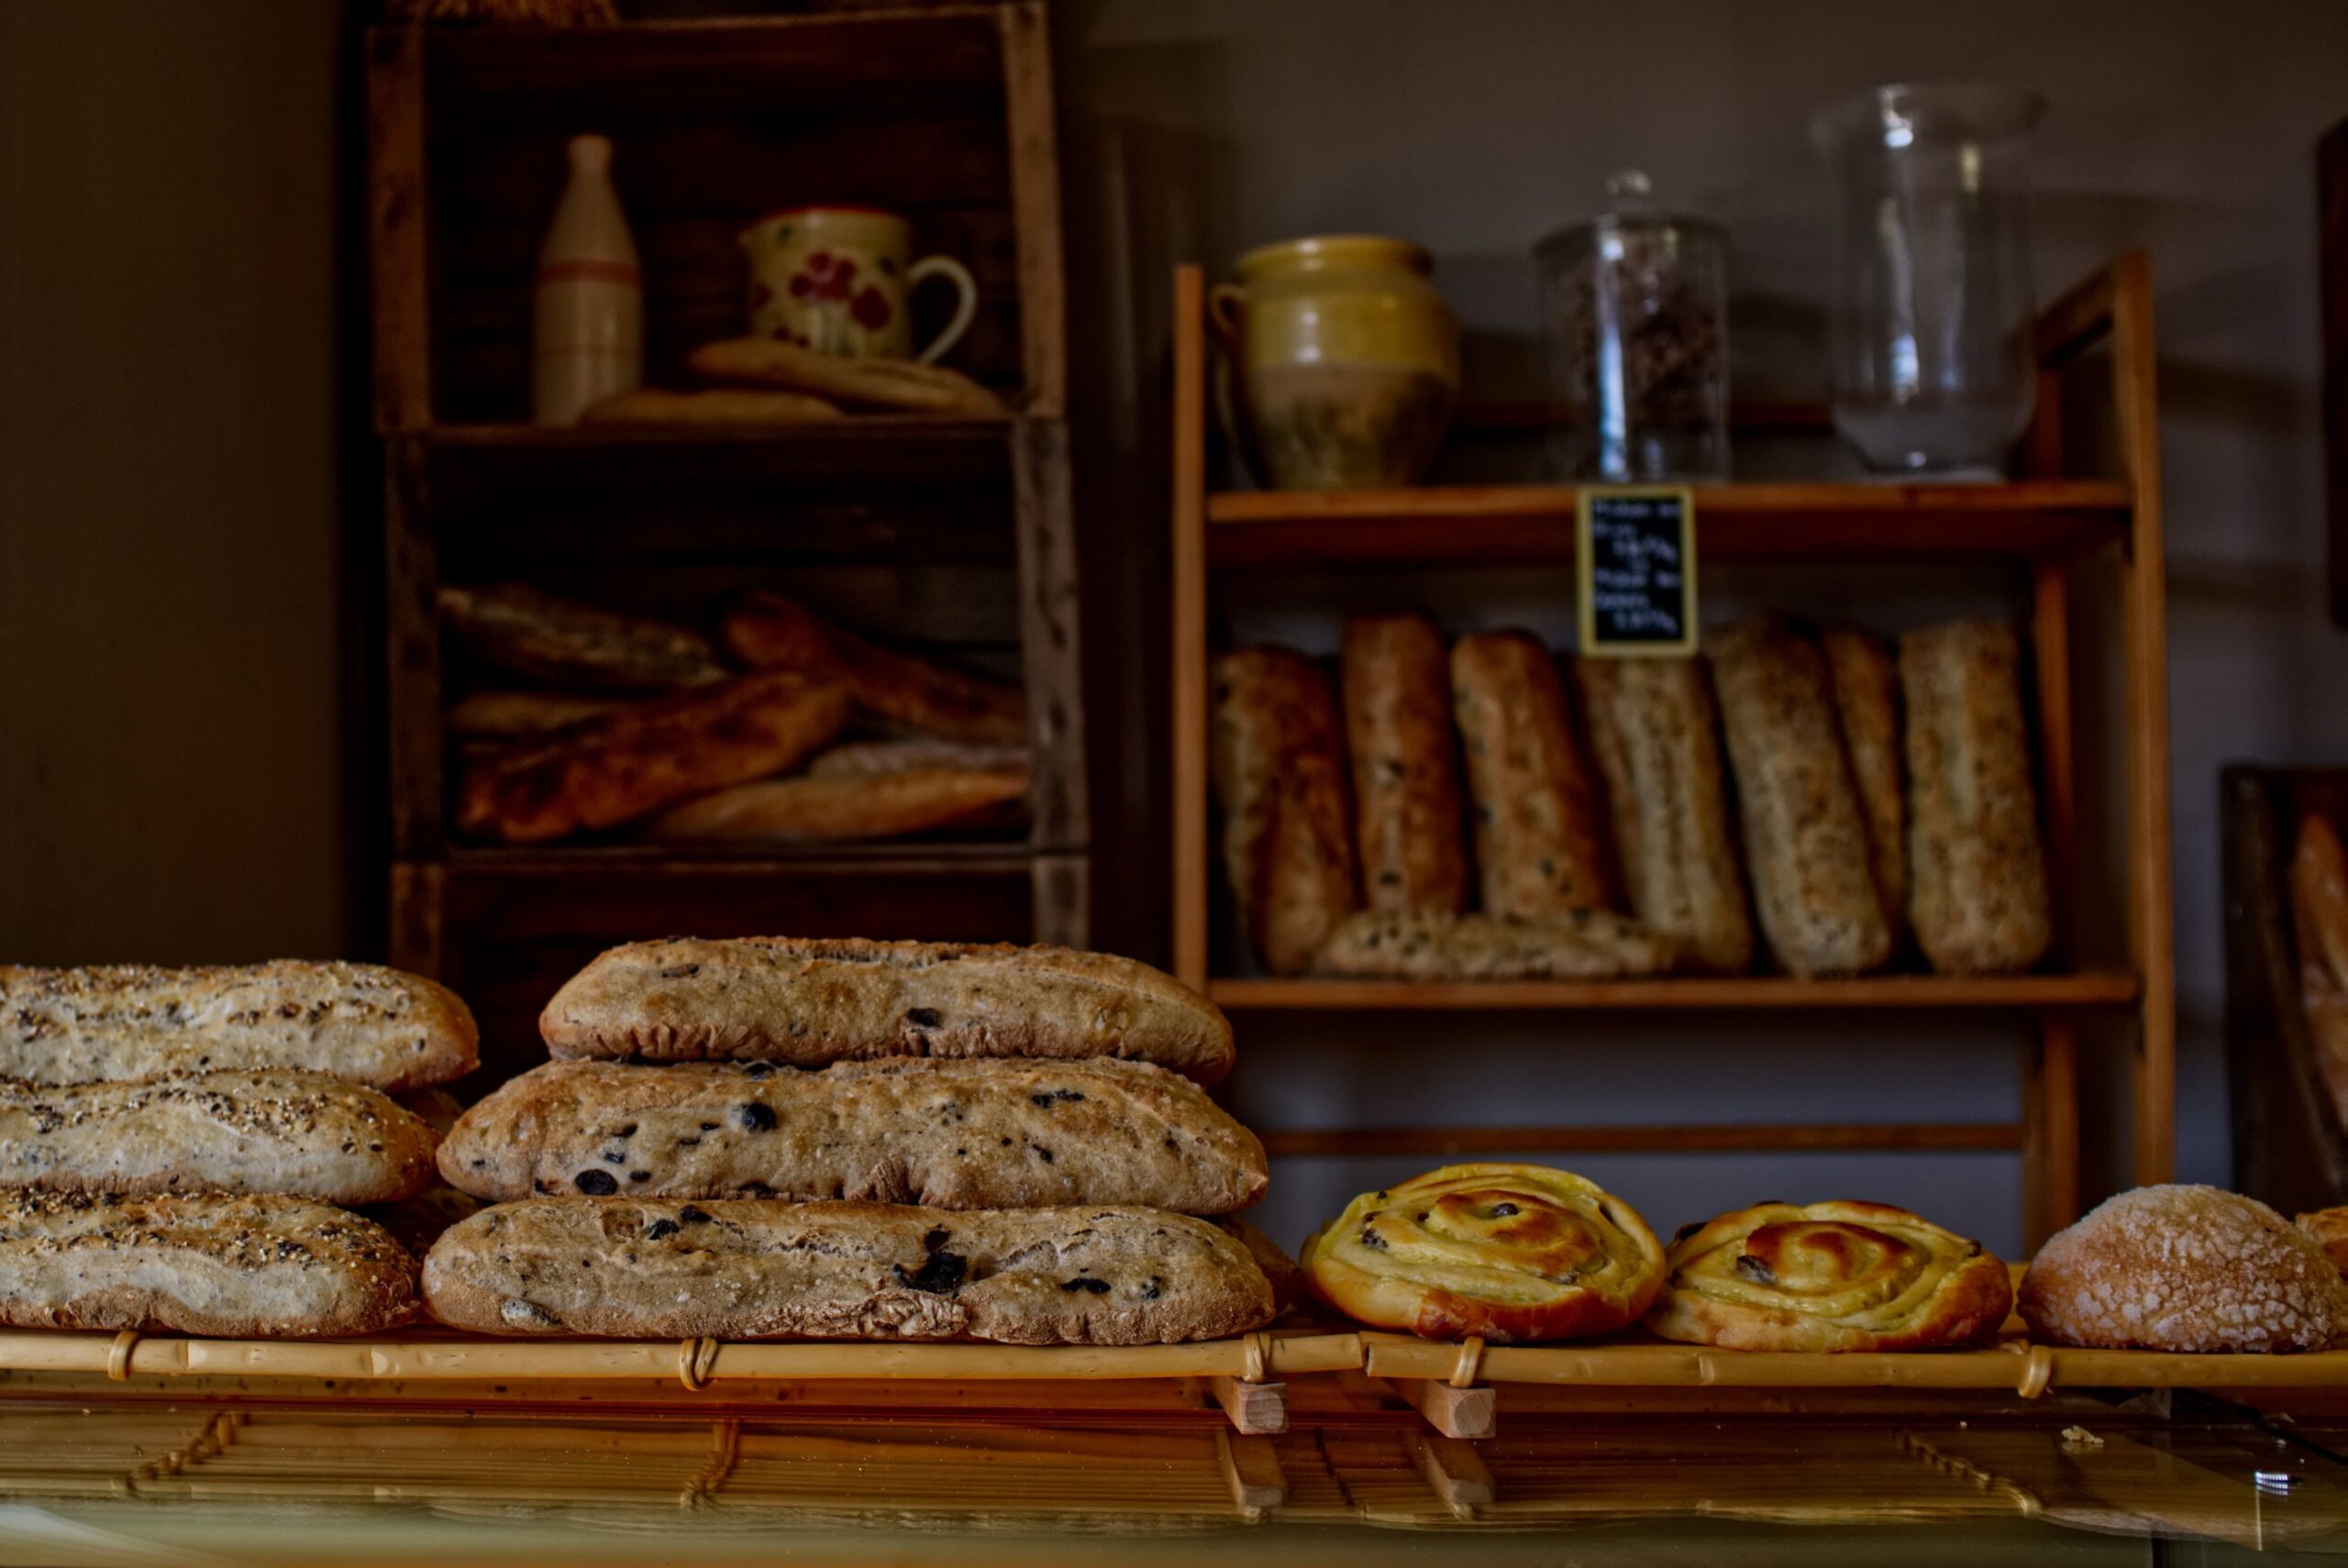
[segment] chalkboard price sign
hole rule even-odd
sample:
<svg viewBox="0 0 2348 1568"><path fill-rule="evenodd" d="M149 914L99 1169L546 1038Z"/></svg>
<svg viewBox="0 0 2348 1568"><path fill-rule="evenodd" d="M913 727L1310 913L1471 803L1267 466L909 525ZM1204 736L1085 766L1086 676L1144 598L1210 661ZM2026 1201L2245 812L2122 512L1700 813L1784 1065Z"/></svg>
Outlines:
<svg viewBox="0 0 2348 1568"><path fill-rule="evenodd" d="M1695 509L1691 492L1684 487L1584 487L1578 501L1578 612L1581 651L1587 656L1631 657L1686 654L1696 647L1696 580Z"/></svg>

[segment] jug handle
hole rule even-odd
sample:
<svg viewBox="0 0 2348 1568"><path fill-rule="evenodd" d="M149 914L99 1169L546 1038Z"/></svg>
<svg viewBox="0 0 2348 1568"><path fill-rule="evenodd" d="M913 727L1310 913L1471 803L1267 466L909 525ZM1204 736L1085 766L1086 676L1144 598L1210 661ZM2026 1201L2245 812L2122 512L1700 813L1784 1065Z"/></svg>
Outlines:
<svg viewBox="0 0 2348 1568"><path fill-rule="evenodd" d="M960 297L953 317L934 339L916 355L917 363L934 364L957 344L971 326L978 305L978 288L972 274L959 262L945 256L932 256L914 262L906 271L906 291L909 299L912 291L929 277L944 277L954 282Z"/></svg>

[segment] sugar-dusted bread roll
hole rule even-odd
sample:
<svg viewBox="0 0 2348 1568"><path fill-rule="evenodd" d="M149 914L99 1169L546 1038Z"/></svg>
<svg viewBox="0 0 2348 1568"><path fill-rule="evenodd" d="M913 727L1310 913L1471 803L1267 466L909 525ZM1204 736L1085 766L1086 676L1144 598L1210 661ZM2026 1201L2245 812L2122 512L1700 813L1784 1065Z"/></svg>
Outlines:
<svg viewBox="0 0 2348 1568"><path fill-rule="evenodd" d="M794 767L836 736L849 719L850 702L847 689L785 671L768 671L694 690L587 722L533 745L475 760L463 769L458 792L456 824L468 834L518 843L539 842L630 821L680 801Z"/></svg>
<svg viewBox="0 0 2348 1568"><path fill-rule="evenodd" d="M1224 860L1244 932L1264 968L1276 975L1301 974L1339 923L1358 905L1339 721L1329 684L1318 667L1300 652L1281 647L1249 647L1224 653L1213 667L1212 772L1214 794L1222 812Z"/></svg>
<svg viewBox="0 0 2348 1568"><path fill-rule="evenodd" d="M607 950L559 988L540 1016L541 1033L556 1059L766 1060L803 1067L882 1056L1085 1058L1110 1057L1148 1061L1205 1083L1224 1076L1233 1062L1233 1032L1219 1009L1169 976L1128 958L1062 948L774 937L642 942Z"/></svg>
<svg viewBox="0 0 2348 1568"><path fill-rule="evenodd" d="M1575 661L1594 751L1604 779L1616 850L1632 911L1646 927L1678 944L1684 965L1726 973L1741 973L1752 966L1753 934L1728 805L1713 696L1700 660L1677 657L1581 658Z"/></svg>
<svg viewBox="0 0 2348 1568"><path fill-rule="evenodd" d="M2317 1240L2257 1200L2203 1186L2172 1185L2136 1188L2110 1198L2043 1245L2021 1282L2019 1308L2034 1339L2075 1346L2192 1353L2304 1351L2327 1349L2348 1325L2348 1287Z"/></svg>
<svg viewBox="0 0 2348 1568"><path fill-rule="evenodd" d="M511 1081L467 1112L439 1150L439 1171L456 1187L500 1202L554 1193L645 1198L775 1197L803 1200L835 1198L958 1209L1126 1202L1196 1214L1225 1213L1257 1201L1268 1184L1263 1145L1188 1078L1145 1063L1102 1059L1056 1062L903 1058L836 1064L817 1071L777 1070L770 1063L640 1066L580 1061L548 1063Z"/></svg>
<svg viewBox="0 0 2348 1568"><path fill-rule="evenodd" d="M1605 860L1601 812L1593 770L1577 739L1562 682L1550 651L1525 632L1502 632L1462 636L1452 650L1451 679L1473 807L1474 840L1483 912L1491 916L1536 920L1613 906Z"/></svg>
<svg viewBox="0 0 2348 1568"><path fill-rule="evenodd" d="M2008 1266L1974 1242L1895 1206L1840 1200L1805 1205L1768 1203L1726 1214L1683 1232L1668 1248L1669 1276L1647 1325L1662 1338L1745 1350L1812 1352L1909 1351L1972 1344L1994 1339L2011 1310L2012 1292Z"/></svg>
<svg viewBox="0 0 2348 1568"><path fill-rule="evenodd" d="M518 583L481 587L442 586L437 592L441 620L474 659L504 670L554 684L609 691L655 691L721 680L729 673L706 638L688 629L563 600Z"/></svg>
<svg viewBox="0 0 2348 1568"><path fill-rule="evenodd" d="M1665 1253L1642 1218L1626 1203L1577 1175L1533 1165L1474 1164L1445 1167L1357 1198L1307 1241L1301 1258L1315 1295L1330 1306L1366 1323L1443 1340L1474 1334L1498 1343L1580 1337L1621 1328L1645 1314L1664 1282Z"/></svg>
<svg viewBox="0 0 2348 1568"><path fill-rule="evenodd" d="M478 1066L478 1030L466 1004L447 988L419 977L371 965L282 960L248 966L183 968L129 966L44 968L0 966L0 1077L48 1086L148 1078L172 1073L223 1069L306 1068L389 1092L430 1087L459 1078Z"/></svg>
<svg viewBox="0 0 2348 1568"><path fill-rule="evenodd" d="M1343 634L1341 685L1347 751L1351 760L1362 892L1368 909L1459 911L1467 905L1468 884L1463 834L1464 816L1444 636L1425 616L1403 613L1349 616Z"/></svg>
<svg viewBox="0 0 2348 1568"><path fill-rule="evenodd" d="M1795 976L1854 974L1880 966L1890 957L1890 936L1871 866L1868 834L1842 738L1827 662L1819 646L1785 620L1764 616L1705 637L1734 778L1744 847L1761 932L1778 964Z"/></svg>
<svg viewBox="0 0 2348 1568"><path fill-rule="evenodd" d="M171 1191L287 1194L347 1206L413 1197L432 1180L435 1139L430 1127L379 1091L315 1072L271 1068L203 1072L140 1081L50 1087L0 1080L0 1186L135 1195Z"/></svg>
<svg viewBox="0 0 2348 1568"><path fill-rule="evenodd" d="M1848 627L1829 627L1821 633L1820 643L1827 663L1840 730L1867 835L1869 859L1883 915L1895 948L1906 934L1910 892L1906 806L1897 665L1890 648L1873 635Z"/></svg>
<svg viewBox="0 0 2348 1568"><path fill-rule="evenodd" d="M1451 915L1430 911L1360 911L1341 923L1314 960L1317 972L1355 977L1433 980L1592 979L1664 974L1675 962L1675 946L1623 917L1603 911L1583 909L1540 920L1501 920L1481 915Z"/></svg>
<svg viewBox="0 0 2348 1568"><path fill-rule="evenodd" d="M2044 955L2053 938L2047 881L2020 679L2018 642L2009 628L1988 622L1962 621L1907 634L1900 642L1899 668L1906 714L1906 750L1911 794L1911 922L1919 944L1934 970L1951 975L2026 971Z"/></svg>
<svg viewBox="0 0 2348 1568"><path fill-rule="evenodd" d="M753 591L737 601L724 617L723 632L729 648L746 663L760 669L797 672L806 679L844 685L858 709L933 737L975 745L1021 745L1029 738L1026 703L1022 689L986 679L939 661L892 649L820 617L795 602L770 591Z"/></svg>
<svg viewBox="0 0 2348 1568"><path fill-rule="evenodd" d="M204 1336L290 1338L361 1334L393 1326L414 1312L416 1264L382 1228L342 1209L294 1197L173 1194L137 1198L8 1189L0 1193L0 1323L10 1327L183 1332Z"/></svg>
<svg viewBox="0 0 2348 1568"><path fill-rule="evenodd" d="M496 1206L450 1229L425 1261L424 1288L432 1315L453 1327L491 1333L725 1339L825 1338L905 1341L976 1340L1022 1344L1146 1344L1222 1337L1260 1328L1275 1312L1271 1288L1243 1245L1208 1222L1146 1208L1103 1206L954 1211L856 1202L791 1204L767 1200L663 1201L565 1198Z"/></svg>
<svg viewBox="0 0 2348 1568"><path fill-rule="evenodd" d="M653 815L642 826L647 837L679 843L828 843L900 837L996 821L1004 809L1023 800L1028 793L1029 777L1023 767L996 773L936 768L868 776L792 777L739 784L681 802Z"/></svg>

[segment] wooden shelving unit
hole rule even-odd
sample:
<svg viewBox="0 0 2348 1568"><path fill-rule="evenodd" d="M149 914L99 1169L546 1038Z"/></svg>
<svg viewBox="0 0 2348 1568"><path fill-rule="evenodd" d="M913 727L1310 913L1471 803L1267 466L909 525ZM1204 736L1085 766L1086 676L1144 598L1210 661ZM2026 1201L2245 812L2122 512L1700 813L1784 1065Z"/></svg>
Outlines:
<svg viewBox="0 0 2348 1568"><path fill-rule="evenodd" d="M2167 1180L2173 1165L2175 1030L2171 938L2163 563L2149 268L2141 253L2122 255L2048 308L2039 322L2040 393L2020 480L1998 485L1738 484L1697 489L1699 559L1706 563L1968 566L2008 571L2029 622L2043 814L2062 938L2045 973L1979 980L1903 974L1814 982L1763 975L1593 983L1433 984L1267 977L1213 970L1217 884L1208 778L1208 661L1221 591L1245 575L1251 603L1276 597L1280 574L1507 568L1573 569L1575 491L1559 485L1312 493L1211 491L1203 278L1194 267L1177 275L1173 454L1173 921L1176 973L1233 1011L1814 1012L1845 1021L1932 1011L2027 1018L2035 1037L2021 1071L2023 1118L2013 1124L1438 1128L1265 1132L1273 1152L1295 1154L1546 1150L1955 1148L2017 1151L2024 1163L2025 1231L2033 1244L2080 1209L2078 1061L2081 1023L2099 1016L2132 1023L2132 1172L2138 1182ZM2107 563L2115 569L2124 751L2111 770L2125 796L2124 942L2081 942L2075 892L2082 874L2073 666L2075 601ZM2117 472L2087 478L2071 470L2086 443L2066 419L2109 426ZM2079 417L2090 362L2108 383L2106 405ZM2124 963L2079 966L2072 955L2117 948Z"/></svg>
<svg viewBox="0 0 2348 1568"><path fill-rule="evenodd" d="M557 983L601 945L654 934L769 932L1083 943L1088 930L1089 849L1054 128L1047 34L1041 0L970 3L580 29L384 28L368 39L377 427L385 443L391 961L456 983L477 1006L493 1072L537 1056L533 1015ZM465 842L450 830L441 714L449 681L434 603L438 584L507 581L703 626L725 598L751 585L778 588L872 634L1020 680L1030 699L1031 827L1025 837L703 852L598 840L515 849ZM613 137L615 180L646 268L646 384L690 386L683 357L698 344L743 331L745 279L736 233L764 212L810 201L874 205L906 215L923 248L958 256L979 281L979 312L952 361L1000 392L1015 413L990 420L877 415L786 428L540 429L526 423L532 270L563 178L565 139L585 130Z"/></svg>

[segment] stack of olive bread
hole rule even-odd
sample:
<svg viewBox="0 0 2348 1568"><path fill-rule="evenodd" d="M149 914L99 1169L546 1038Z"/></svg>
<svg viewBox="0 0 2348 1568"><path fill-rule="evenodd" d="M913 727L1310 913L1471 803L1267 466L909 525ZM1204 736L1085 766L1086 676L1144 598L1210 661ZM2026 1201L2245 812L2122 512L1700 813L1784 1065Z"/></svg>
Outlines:
<svg viewBox="0 0 2348 1568"><path fill-rule="evenodd" d="M425 1261L424 1291L442 1322L487 1332L717 1338L823 1337L1128 1344L1215 1337L1257 1328L1275 1313L1274 1292L1247 1237L1205 1220L1253 1203L1267 1185L1264 1149L1201 1089L1232 1065L1232 1032L1218 1010L1167 976L1130 960L1058 948L756 938L646 942L606 951L557 992L540 1021L552 1058L466 1111L438 1152L447 1180L493 1205L446 1231Z"/></svg>
<svg viewBox="0 0 2348 1568"><path fill-rule="evenodd" d="M1345 626L1337 693L1314 660L1288 647L1254 646L1222 654L1213 668L1213 783L1223 815L1223 856L1244 932L1266 971L1397 978L1591 978L1683 971L1744 973L1762 946L1778 969L1797 976L1855 974L1890 966L1911 939L1935 972L1973 975L2026 970L2045 954L2053 933L2015 637L2005 626L1970 620L1910 632L1894 650L1867 634L1764 616L1707 635L1702 657L1576 658L1566 675L1548 648L1523 631L1445 637L1424 615L1354 616Z"/></svg>
<svg viewBox="0 0 2348 1568"><path fill-rule="evenodd" d="M128 966L60 969L0 966L0 1322L18 1327L184 1331L222 1336L308 1336L367 1332L404 1320L416 1307L416 1263L383 1226L348 1209L415 1203L433 1180L434 1131L392 1096L426 1093L472 1070L478 1059L475 1023L461 1001L438 985L369 965L286 962L183 970Z"/></svg>

